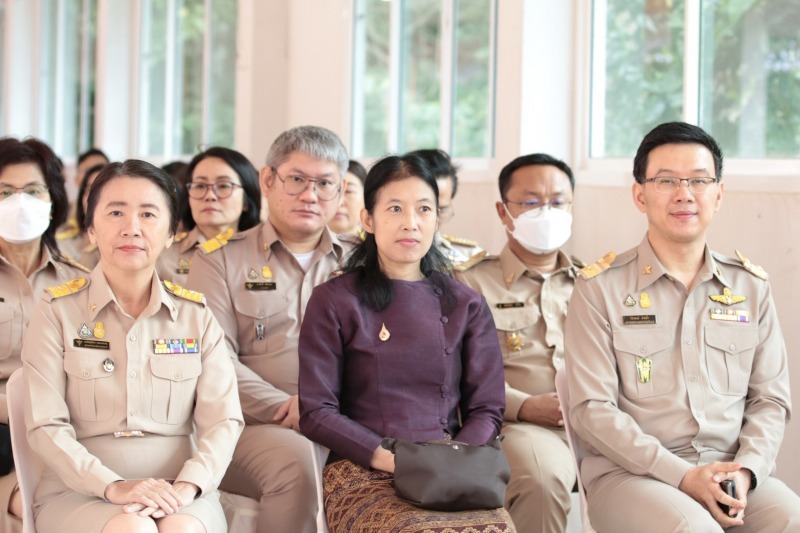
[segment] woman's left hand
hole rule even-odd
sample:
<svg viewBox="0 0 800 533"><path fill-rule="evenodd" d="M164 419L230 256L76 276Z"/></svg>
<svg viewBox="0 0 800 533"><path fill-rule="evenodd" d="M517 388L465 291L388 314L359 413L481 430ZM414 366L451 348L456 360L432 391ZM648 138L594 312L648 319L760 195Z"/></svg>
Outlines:
<svg viewBox="0 0 800 533"><path fill-rule="evenodd" d="M199 487L189 482L175 482L172 486L173 490L180 496L180 500L185 503L179 505L174 511L175 513L181 507L188 505L193 502L196 496L200 492ZM144 517L149 516L155 519L161 518L167 515L163 508L156 507L149 507L139 503L125 505L124 510L127 513L136 513Z"/></svg>

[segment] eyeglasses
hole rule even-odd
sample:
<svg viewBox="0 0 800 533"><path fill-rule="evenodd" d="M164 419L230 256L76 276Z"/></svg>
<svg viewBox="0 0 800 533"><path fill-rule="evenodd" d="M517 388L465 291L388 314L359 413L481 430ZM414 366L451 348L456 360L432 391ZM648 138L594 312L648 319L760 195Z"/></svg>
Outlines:
<svg viewBox="0 0 800 533"><path fill-rule="evenodd" d="M23 187L15 187L5 184L0 185L0 201L7 199L18 192L24 193L34 198L40 199L43 198L49 194L47 187L43 184L29 184Z"/></svg>
<svg viewBox="0 0 800 533"><path fill-rule="evenodd" d="M325 178L315 179L300 175L289 175L284 178L277 173L277 168L272 168L275 174L283 184L284 193L293 196L303 193L311 184L313 191L320 200L326 201L333 200L341 190L341 184Z"/></svg>
<svg viewBox="0 0 800 533"><path fill-rule="evenodd" d="M660 193L668 194L673 193L679 189L684 181L688 187L691 192L699 194L706 192L711 185L719 182L719 178L706 177L680 178L664 176L660 177L643 179L642 183L653 183L656 191Z"/></svg>
<svg viewBox="0 0 800 533"><path fill-rule="evenodd" d="M517 202L506 200L505 203L520 206L521 211L524 213L530 213L530 215L535 217L542 213L545 206L552 209L568 210L572 202L565 198L561 197L557 197L545 202L537 198L533 198L522 202Z"/></svg>
<svg viewBox="0 0 800 533"><path fill-rule="evenodd" d="M447 222L453 218L455 214L454 210L451 204L447 206L439 207L439 218L441 223Z"/></svg>
<svg viewBox="0 0 800 533"><path fill-rule="evenodd" d="M236 188L241 188L242 186L232 182L224 181L211 184L213 183L197 182L191 182L186 185L188 194L192 199L204 199L210 188L219 199L224 199L230 197Z"/></svg>

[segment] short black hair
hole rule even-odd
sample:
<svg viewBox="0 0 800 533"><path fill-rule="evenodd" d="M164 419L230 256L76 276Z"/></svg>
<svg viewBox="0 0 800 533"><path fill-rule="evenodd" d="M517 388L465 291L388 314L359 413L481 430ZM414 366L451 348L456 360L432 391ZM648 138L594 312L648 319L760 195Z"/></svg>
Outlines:
<svg viewBox="0 0 800 533"><path fill-rule="evenodd" d="M77 160L77 164L81 163L88 158L92 156L100 156L104 158L108 164L110 162L110 158L100 149L95 147L92 147L87 150L79 155Z"/></svg>
<svg viewBox="0 0 800 533"><path fill-rule="evenodd" d="M76 206L76 221L81 232L86 232L86 214L82 200L89 187L89 176L102 170L107 164L99 164L91 167L85 172L82 178L78 193L75 208Z"/></svg>
<svg viewBox="0 0 800 533"><path fill-rule="evenodd" d="M244 192L243 201L243 210L239 218L238 231L243 231L251 228L260 223L261 199L261 192L259 182L259 173L246 156L235 150L218 146L208 148L195 156L188 165L185 172L185 188L192 182L194 170L202 160L213 157L220 159L230 166L239 178ZM186 194L186 199L181 208L181 219L185 230L192 230L196 225L192 215L190 203Z"/></svg>
<svg viewBox="0 0 800 533"><path fill-rule="evenodd" d="M566 174L569 180L573 192L575 188L575 178L572 170L565 162L547 154L541 153L535 153L518 157L504 167L499 174L498 183L501 200L504 202L507 200L506 194L511 184L511 176L517 170L524 167L537 165L546 166L554 166Z"/></svg>
<svg viewBox="0 0 800 533"><path fill-rule="evenodd" d="M127 177L145 179L156 185L163 193L169 210L170 220L170 231L173 236L177 230L179 219L177 198L173 178L160 168L145 161L134 159L130 159L123 162L117 162L106 165L97 177L90 189L85 220L85 226L88 228L93 226L93 219L102 191L108 183L118 178Z"/></svg>
<svg viewBox="0 0 800 533"><path fill-rule="evenodd" d="M668 144L700 144L709 150L714 160L716 179L722 180L723 158L723 153L714 138L698 126L683 122L667 122L659 125L646 134L639 146L633 162L633 175L636 182L643 183L646 177L649 155L651 151L660 146Z"/></svg>
<svg viewBox="0 0 800 533"><path fill-rule="evenodd" d="M437 179L450 178L453 185L452 198L455 198L458 188L458 178L457 173L459 169L452 161L449 155L444 150L438 149L422 149L413 151L406 154L422 158L427 164Z"/></svg>
<svg viewBox="0 0 800 533"><path fill-rule="evenodd" d="M42 244L48 248L54 256L61 257L55 235L57 228L65 222L69 211L69 203L61 164L59 159L50 147L44 141L30 137L21 141L12 137L5 137L0 139L0 173L5 167L16 164L32 163L38 166L43 176L49 193L51 204L51 220L49 226L41 236Z"/></svg>
<svg viewBox="0 0 800 533"><path fill-rule="evenodd" d="M363 165L357 161L353 160L349 160L347 172L348 172L358 177L362 185L366 182L367 172Z"/></svg>

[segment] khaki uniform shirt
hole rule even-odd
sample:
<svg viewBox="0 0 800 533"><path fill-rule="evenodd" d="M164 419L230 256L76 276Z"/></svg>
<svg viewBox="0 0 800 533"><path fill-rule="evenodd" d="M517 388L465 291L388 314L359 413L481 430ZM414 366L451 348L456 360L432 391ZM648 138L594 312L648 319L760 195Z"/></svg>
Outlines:
<svg viewBox="0 0 800 533"><path fill-rule="evenodd" d="M23 349L24 379L30 399L24 407L30 445L53 471L73 490L103 498L107 484L130 476L114 470L115 462L136 470L136 461L117 457L122 450L153 449L149 442L159 436L175 437L195 435L196 449L190 457L180 457L182 465L175 480L195 483L204 493L215 489L225 472L243 426L234 371L221 328L200 296L197 302L174 296L153 276L149 305L136 320L121 311L99 265L77 292L57 297L47 294L32 318ZM168 448L139 458L143 469L158 461L167 461ZM111 437L115 432L144 431L148 436L140 439Z"/></svg>
<svg viewBox="0 0 800 533"><path fill-rule="evenodd" d="M476 241L447 235L436 234L436 242L440 249L451 262L455 270L461 270L462 265L467 268L485 255L484 250L480 247Z"/></svg>
<svg viewBox="0 0 800 533"><path fill-rule="evenodd" d="M43 247L42 262L28 279L16 268L8 263L4 257L0 256L0 422L4 423L8 422L5 392L5 383L12 373L21 366L20 356L24 331L27 327L36 306L46 287L63 283L85 273L78 266L54 259L47 248Z"/></svg>
<svg viewBox="0 0 800 533"><path fill-rule="evenodd" d="M506 397L505 421L518 422L518 413L524 401L534 395L555 392L555 372L564 365L564 323L569 301L575 281L575 267L563 252L558 252L557 269L546 278L536 271L528 270L506 244L499 256L493 256L464 272L456 273L459 280L483 294L492 312L503 354Z"/></svg>
<svg viewBox="0 0 800 533"><path fill-rule="evenodd" d="M300 327L307 302L315 286L327 280L332 272L338 268L350 246L341 242L326 227L307 273L302 269L293 255L281 242L271 224L267 222L232 236L228 244L208 253L199 250L193 261L187 287L204 291L210 307L224 329L230 350L238 358L235 362L242 406L247 422L274 423L273 418L279 406L298 391L299 362L297 349Z"/></svg>
<svg viewBox="0 0 800 533"><path fill-rule="evenodd" d="M762 480L772 472L790 412L790 398L787 354L768 283L745 269L741 261L707 251L692 291L670 275L659 262L646 236L640 245L616 258L608 270L588 280L579 280L575 287L566 324L566 355L571 401L570 420L579 436L590 445L580 471L590 490L594 479L621 468L635 475L646 475L677 487L689 468L715 461L737 461ZM711 297L725 298L726 287L731 298L723 304Z"/></svg>
<svg viewBox="0 0 800 533"><path fill-rule="evenodd" d="M183 232L176 235L175 240L170 247L162 251L158 259L156 266L159 277L164 280L168 280L185 288L187 282L192 260L197 247L200 243L205 242L205 238L196 225L193 229L188 232Z"/></svg>

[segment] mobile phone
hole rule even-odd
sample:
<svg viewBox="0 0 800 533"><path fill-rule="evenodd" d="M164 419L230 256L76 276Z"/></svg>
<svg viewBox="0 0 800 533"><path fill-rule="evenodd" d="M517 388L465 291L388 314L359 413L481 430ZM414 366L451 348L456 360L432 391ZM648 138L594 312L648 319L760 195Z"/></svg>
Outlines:
<svg viewBox="0 0 800 533"><path fill-rule="evenodd" d="M725 493L735 499L738 499L736 491L736 485L734 480L723 480L720 484L720 486ZM730 510L730 506L722 503L718 503L720 507L725 514L728 515Z"/></svg>

